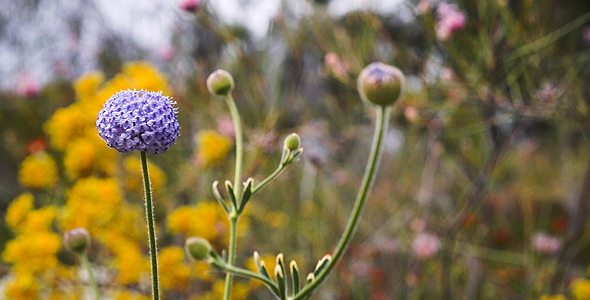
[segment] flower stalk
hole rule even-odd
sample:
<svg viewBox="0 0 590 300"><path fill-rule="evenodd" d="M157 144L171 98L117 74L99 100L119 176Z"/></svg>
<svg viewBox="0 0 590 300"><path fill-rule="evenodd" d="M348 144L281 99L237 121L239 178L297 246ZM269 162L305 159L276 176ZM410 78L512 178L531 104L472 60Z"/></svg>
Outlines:
<svg viewBox="0 0 590 300"><path fill-rule="evenodd" d="M141 157L143 176L145 195L145 204L149 237L149 249L151 262L152 298L155 300L160 300L159 291L158 262L157 259L157 248L154 217L154 209L152 201L152 196L146 155L145 151L141 151Z"/></svg>

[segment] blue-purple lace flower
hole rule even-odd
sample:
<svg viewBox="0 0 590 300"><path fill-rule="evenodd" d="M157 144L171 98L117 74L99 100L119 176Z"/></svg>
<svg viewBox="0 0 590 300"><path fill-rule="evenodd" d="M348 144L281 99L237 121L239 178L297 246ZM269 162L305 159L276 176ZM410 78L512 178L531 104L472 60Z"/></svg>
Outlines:
<svg viewBox="0 0 590 300"><path fill-rule="evenodd" d="M155 92L126 90L116 94L109 99L99 113L96 123L99 134L108 146L122 152L128 152L134 150L142 151L153 154L163 153L174 144L179 134L179 126L176 116L176 109L173 102L167 97Z"/></svg>

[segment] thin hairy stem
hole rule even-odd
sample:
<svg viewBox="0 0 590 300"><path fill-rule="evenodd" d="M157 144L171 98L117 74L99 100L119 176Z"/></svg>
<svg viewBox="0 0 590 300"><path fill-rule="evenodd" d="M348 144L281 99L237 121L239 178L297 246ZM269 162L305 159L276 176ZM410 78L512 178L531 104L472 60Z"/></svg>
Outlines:
<svg viewBox="0 0 590 300"><path fill-rule="evenodd" d="M143 176L145 195L145 204L149 237L149 246L151 261L152 285L152 293L153 299L158 300L160 299L159 292L158 264L157 257L157 248L156 239L153 207L152 198L146 153L142 151L141 154L141 160L142 164Z"/></svg>

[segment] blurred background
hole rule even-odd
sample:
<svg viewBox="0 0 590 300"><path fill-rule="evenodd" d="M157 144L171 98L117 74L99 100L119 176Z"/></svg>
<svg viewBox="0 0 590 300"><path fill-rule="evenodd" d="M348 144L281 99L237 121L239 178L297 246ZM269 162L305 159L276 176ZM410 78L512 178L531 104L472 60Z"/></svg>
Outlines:
<svg viewBox="0 0 590 300"><path fill-rule="evenodd" d="M0 294L2 299L86 299L93 296L75 255L61 247L64 231L85 226L94 238L87 255L104 299L151 299L139 153L118 154L97 136L95 118L107 98L124 88L161 91L177 101L181 137L165 154L149 156L158 225L160 273L164 299L222 299L224 274L212 273L207 264L188 261L182 247L187 236L205 236L219 252L227 247L227 217L211 195L211 183L233 178L235 132L225 103L207 93L206 77L219 67L230 71L237 82L234 94L245 130L244 178L264 179L279 163L283 139L294 131L302 137L303 158L253 198L240 222L238 266L253 269L252 253L257 250L273 270L275 255L283 253L287 261L296 260L303 275L311 271L320 258L333 250L348 219L363 174L370 147L375 111L361 102L356 89L356 76L368 63L379 61L397 66L407 75L407 96L393 109L380 167L364 217L344 259L313 299L590 299L588 204L590 197L590 109L590 2L570 0L461 0L454 2L427 0L235 0L209 1L5 0L0 2ZM260 283L237 279L231 299L273 299Z"/></svg>

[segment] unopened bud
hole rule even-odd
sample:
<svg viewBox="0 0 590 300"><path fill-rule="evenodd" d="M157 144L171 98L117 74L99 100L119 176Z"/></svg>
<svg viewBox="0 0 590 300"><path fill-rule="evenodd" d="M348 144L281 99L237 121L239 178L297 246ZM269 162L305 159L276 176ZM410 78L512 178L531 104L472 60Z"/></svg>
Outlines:
<svg viewBox="0 0 590 300"><path fill-rule="evenodd" d="M185 247L187 253L192 259L197 260L204 260L210 257L210 252L212 248L210 244L206 239L199 237L191 237L186 240Z"/></svg>
<svg viewBox="0 0 590 300"><path fill-rule="evenodd" d="M200 9L201 5L201 1L199 0L185 0L180 3L180 8L188 12L193 13L197 12Z"/></svg>
<svg viewBox="0 0 590 300"><path fill-rule="evenodd" d="M226 95L233 90L234 86L234 81L232 75L228 72L224 70L219 69L211 74L210 75L207 80L207 85L208 89L212 94L217 95Z"/></svg>
<svg viewBox="0 0 590 300"><path fill-rule="evenodd" d="M77 228L66 232L64 235L64 244L67 248L76 253L80 254L84 253L89 246L91 241L90 234L87 229L83 228Z"/></svg>
<svg viewBox="0 0 590 300"><path fill-rule="evenodd" d="M365 102L380 106L387 106L393 104L403 97L405 86L405 77L399 69L393 66L384 64L379 62L376 62L369 65L362 70L358 77L357 83L360 96Z"/></svg>
<svg viewBox="0 0 590 300"><path fill-rule="evenodd" d="M291 134L286 137L286 138L284 142L284 146L288 149L292 151L297 150L300 146L300 138L298 134L294 133Z"/></svg>

